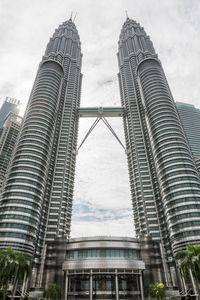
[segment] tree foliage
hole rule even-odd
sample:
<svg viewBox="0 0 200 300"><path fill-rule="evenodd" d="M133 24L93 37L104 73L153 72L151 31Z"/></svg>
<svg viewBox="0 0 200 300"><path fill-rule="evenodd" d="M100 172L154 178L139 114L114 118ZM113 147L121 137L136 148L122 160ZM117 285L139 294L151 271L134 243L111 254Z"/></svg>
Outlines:
<svg viewBox="0 0 200 300"><path fill-rule="evenodd" d="M28 255L18 252L14 251L12 248L8 248L4 250L0 250L0 285L1 291L3 294L3 299L5 299L7 294L9 282L13 284L12 293L12 298L13 300L16 292L18 282L21 281L26 280L29 275L30 275L31 269L31 257Z"/></svg>
<svg viewBox="0 0 200 300"><path fill-rule="evenodd" d="M61 290L60 286L57 286L59 285L52 283L54 284L49 284L47 290L45 290L44 294L44 298L46 298L52 300L60 300L61 298Z"/></svg>
<svg viewBox="0 0 200 300"><path fill-rule="evenodd" d="M200 294L200 245L187 245L186 249L184 250L180 250L176 253L175 258L178 262L181 275L182 276L187 280L189 279L191 275L193 276L197 292Z"/></svg>
<svg viewBox="0 0 200 300"><path fill-rule="evenodd" d="M28 300L29 299L29 295L26 293L23 298L23 300Z"/></svg>
<svg viewBox="0 0 200 300"><path fill-rule="evenodd" d="M158 300L160 299L164 299L165 297L166 292L166 288L164 284L162 283L154 282L156 283L150 283L149 285L149 289L150 295L154 298Z"/></svg>

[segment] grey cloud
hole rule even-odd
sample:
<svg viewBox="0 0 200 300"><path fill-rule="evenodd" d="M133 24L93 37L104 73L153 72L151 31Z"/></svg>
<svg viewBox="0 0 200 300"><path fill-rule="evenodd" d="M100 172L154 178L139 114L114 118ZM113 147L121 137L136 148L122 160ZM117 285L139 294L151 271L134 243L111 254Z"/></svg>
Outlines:
<svg viewBox="0 0 200 300"><path fill-rule="evenodd" d="M98 85L102 87L103 85L110 86L116 81L116 78L106 78L108 79L104 78L104 80L99 80L97 83Z"/></svg>

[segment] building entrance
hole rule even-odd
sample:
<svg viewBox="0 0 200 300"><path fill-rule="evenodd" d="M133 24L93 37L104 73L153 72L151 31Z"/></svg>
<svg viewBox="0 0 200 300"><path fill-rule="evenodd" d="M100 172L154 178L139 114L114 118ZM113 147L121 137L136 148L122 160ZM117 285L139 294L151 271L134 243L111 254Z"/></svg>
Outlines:
<svg viewBox="0 0 200 300"><path fill-rule="evenodd" d="M143 260L143 253L138 240L133 238L117 237L96 237L76 238L68 240L61 253L66 252L62 266L64 273L64 300L82 300L80 299L95 300L101 299L108 300L119 300L124 299L131 300L135 299L144 300L143 273L145 270L145 264ZM149 271L147 271L147 275L149 276ZM54 250L57 253L56 247Z"/></svg>
<svg viewBox="0 0 200 300"><path fill-rule="evenodd" d="M94 275L93 276L92 285L93 295L93 299L116 299L116 292L115 275L111 274L96 274Z"/></svg>
<svg viewBox="0 0 200 300"><path fill-rule="evenodd" d="M106 273L95 274L95 273L91 274L92 270L90 270L90 274L73 274L68 276L68 287L66 297L66 299L73 300L86 299L90 300L97 299L111 300L112 299L118 300L123 299L141 299L140 274L120 274L120 270L114 274L109 273L109 271Z"/></svg>

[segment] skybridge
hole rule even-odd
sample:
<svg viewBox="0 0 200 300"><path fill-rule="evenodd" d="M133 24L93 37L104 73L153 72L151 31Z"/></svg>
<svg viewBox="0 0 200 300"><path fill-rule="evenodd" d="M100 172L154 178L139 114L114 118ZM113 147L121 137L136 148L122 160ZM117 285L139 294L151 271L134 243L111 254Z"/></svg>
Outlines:
<svg viewBox="0 0 200 300"><path fill-rule="evenodd" d="M85 136L83 140L77 149L76 152L77 153L85 141L94 129L99 122L100 121L102 121L111 132L123 148L127 154L127 150L126 148L121 141L114 130L113 129L106 118L115 117L122 117L125 115L125 111L123 107L82 107L77 110L78 117L87 118L95 118L95 120Z"/></svg>
<svg viewBox="0 0 200 300"><path fill-rule="evenodd" d="M99 117L97 118L106 117L122 117L124 114L124 108L122 107L83 107L78 109L78 116L81 117L87 117L85 118L92 117Z"/></svg>

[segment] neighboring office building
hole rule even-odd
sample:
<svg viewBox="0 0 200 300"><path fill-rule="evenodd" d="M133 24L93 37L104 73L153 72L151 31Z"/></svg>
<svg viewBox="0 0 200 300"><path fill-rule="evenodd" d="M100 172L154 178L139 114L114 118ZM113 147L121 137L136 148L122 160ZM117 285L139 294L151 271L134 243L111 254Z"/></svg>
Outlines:
<svg viewBox="0 0 200 300"><path fill-rule="evenodd" d="M200 158L199 158L195 160L197 168L200 174Z"/></svg>
<svg viewBox="0 0 200 300"><path fill-rule="evenodd" d="M20 105L20 101L16 99L10 97L6 97L6 98L2 105L0 109L0 129L3 128L4 123L7 116L9 112L12 112L18 114L19 112L18 106Z"/></svg>
<svg viewBox="0 0 200 300"><path fill-rule="evenodd" d="M200 109L196 108L194 105L186 103L178 102L176 102L176 106L182 123L191 149L195 160L199 158L200 158Z"/></svg>
<svg viewBox="0 0 200 300"><path fill-rule="evenodd" d="M6 172L12 156L14 148L16 145L17 138L20 130L22 119L23 118L19 116L12 112L10 112L7 116L5 120L4 124L0 138L0 189L1 187L5 177Z"/></svg>
<svg viewBox="0 0 200 300"><path fill-rule="evenodd" d="M127 115L124 119L125 135L128 152L128 162L135 226L137 235L149 235L161 244L169 271L165 272L168 277L168 284L176 284L175 265L173 254L187 245L200 243L200 179L181 123L163 69L155 51L152 43L142 27L136 22L127 18L120 33L118 58L119 64L119 77L122 106L125 107Z"/></svg>

